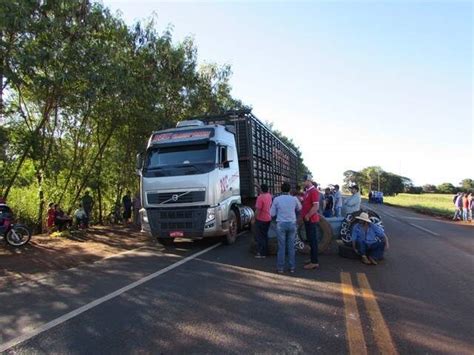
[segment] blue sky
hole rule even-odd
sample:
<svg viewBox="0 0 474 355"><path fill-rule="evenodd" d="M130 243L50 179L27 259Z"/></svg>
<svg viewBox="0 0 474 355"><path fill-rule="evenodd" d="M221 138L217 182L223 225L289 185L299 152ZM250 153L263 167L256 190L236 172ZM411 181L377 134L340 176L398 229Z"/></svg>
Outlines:
<svg viewBox="0 0 474 355"><path fill-rule="evenodd" d="M200 62L231 63L233 95L252 107L255 114L263 121L270 121L300 146L306 163L312 171L317 181L325 184L342 182L342 173L347 169L357 170L372 165L379 165L385 170L409 177L417 184L450 182L457 185L462 178L474 178L473 79L473 6L471 2L386 1L266 2L163 2L139 1L103 1L114 12L119 10L123 19L129 24L156 13L158 30L162 31L171 23L174 28L174 37L178 41L190 35L195 38Z"/></svg>

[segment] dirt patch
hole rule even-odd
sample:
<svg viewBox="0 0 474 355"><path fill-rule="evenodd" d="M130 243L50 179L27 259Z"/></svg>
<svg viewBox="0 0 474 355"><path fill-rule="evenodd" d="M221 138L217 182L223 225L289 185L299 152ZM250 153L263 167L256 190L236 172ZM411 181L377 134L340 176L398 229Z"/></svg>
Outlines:
<svg viewBox="0 0 474 355"><path fill-rule="evenodd" d="M95 262L104 258L112 256L118 253L152 244L152 240L148 235L141 233L138 229L119 226L115 227L97 227L89 228L85 235L67 237L54 237L47 235L41 235L33 236L29 244L22 248L12 248L5 244L0 245L0 285L7 280L27 279L36 274L40 274L77 267L82 264Z"/></svg>

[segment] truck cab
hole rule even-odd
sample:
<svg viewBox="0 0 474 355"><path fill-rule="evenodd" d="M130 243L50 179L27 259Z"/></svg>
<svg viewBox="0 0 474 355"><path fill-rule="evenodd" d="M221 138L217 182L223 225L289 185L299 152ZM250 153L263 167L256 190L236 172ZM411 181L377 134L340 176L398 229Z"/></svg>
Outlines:
<svg viewBox="0 0 474 355"><path fill-rule="evenodd" d="M198 239L208 237L225 236L227 243L231 244L235 241L238 231L249 224L253 216L253 211L241 203L239 171L235 134L230 127L216 124L210 125L198 120L178 122L176 128L153 132L148 142L146 152L138 160L138 173L141 178L141 197L143 202L142 221L143 227L164 244L170 243L176 238L185 238Z"/></svg>

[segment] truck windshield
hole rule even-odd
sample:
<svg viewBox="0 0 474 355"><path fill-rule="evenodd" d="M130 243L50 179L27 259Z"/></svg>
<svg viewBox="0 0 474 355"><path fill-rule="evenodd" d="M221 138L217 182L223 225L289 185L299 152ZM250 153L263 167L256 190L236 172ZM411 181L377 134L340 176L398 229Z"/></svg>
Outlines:
<svg viewBox="0 0 474 355"><path fill-rule="evenodd" d="M149 150L146 157L143 174L148 177L159 176L168 176L191 175L207 173L215 168L216 160L216 146L214 142L210 142L205 144L179 146L171 147L156 147Z"/></svg>

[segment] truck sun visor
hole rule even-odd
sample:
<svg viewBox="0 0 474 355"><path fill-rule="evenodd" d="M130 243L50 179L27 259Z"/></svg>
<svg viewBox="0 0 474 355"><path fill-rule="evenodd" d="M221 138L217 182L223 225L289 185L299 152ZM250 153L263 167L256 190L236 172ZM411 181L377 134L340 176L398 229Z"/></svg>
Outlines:
<svg viewBox="0 0 474 355"><path fill-rule="evenodd" d="M169 132L157 133L153 135L152 139L152 143L162 143L172 141L182 140L199 139L208 139L213 136L213 129L209 129L201 130L178 131L174 132Z"/></svg>

